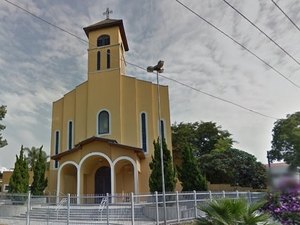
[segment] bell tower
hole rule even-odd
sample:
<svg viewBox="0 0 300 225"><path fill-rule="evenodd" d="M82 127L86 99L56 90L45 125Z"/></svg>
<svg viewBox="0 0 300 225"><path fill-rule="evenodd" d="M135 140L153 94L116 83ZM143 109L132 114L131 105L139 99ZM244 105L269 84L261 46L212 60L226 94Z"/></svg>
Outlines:
<svg viewBox="0 0 300 225"><path fill-rule="evenodd" d="M125 51L129 50L126 36L122 20L110 19L109 16L112 12L108 7L105 13L106 19L102 21L98 22L87 27L83 28L89 40L88 55L88 76L99 75L102 73L112 71L119 70L120 74L125 74Z"/></svg>

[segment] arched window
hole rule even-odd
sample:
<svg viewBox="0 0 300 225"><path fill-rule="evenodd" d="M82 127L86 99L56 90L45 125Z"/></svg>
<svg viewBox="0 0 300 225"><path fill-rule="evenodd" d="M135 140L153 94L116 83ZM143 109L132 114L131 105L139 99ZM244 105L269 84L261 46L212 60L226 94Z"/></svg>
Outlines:
<svg viewBox="0 0 300 225"><path fill-rule="evenodd" d="M55 155L59 154L60 142L60 133L61 132L57 131L55 133L55 141L54 145L55 149ZM55 160L55 168L58 168L58 162L59 161Z"/></svg>
<svg viewBox="0 0 300 225"><path fill-rule="evenodd" d="M100 70L101 66L101 53L99 50L97 53L97 70Z"/></svg>
<svg viewBox="0 0 300 225"><path fill-rule="evenodd" d="M68 123L68 148L69 150L73 148L73 123L74 122L70 121Z"/></svg>
<svg viewBox="0 0 300 225"><path fill-rule="evenodd" d="M97 45L98 47L108 45L110 45L110 36L108 35L100 35L102 36L98 37L97 41Z"/></svg>
<svg viewBox="0 0 300 225"><path fill-rule="evenodd" d="M141 113L141 137L142 149L145 151L143 152L147 152L147 122L146 113L142 112L144 113Z"/></svg>
<svg viewBox="0 0 300 225"><path fill-rule="evenodd" d="M109 130L110 122L109 113L106 111L105 110L101 111L98 115L98 134L109 134L110 130L110 128Z"/></svg>
<svg viewBox="0 0 300 225"><path fill-rule="evenodd" d="M161 120L160 123L160 127L161 131L160 129L162 140L166 139L165 138L165 129L164 120Z"/></svg>
<svg viewBox="0 0 300 225"><path fill-rule="evenodd" d="M108 48L107 53L107 69L111 68L110 67L110 51Z"/></svg>

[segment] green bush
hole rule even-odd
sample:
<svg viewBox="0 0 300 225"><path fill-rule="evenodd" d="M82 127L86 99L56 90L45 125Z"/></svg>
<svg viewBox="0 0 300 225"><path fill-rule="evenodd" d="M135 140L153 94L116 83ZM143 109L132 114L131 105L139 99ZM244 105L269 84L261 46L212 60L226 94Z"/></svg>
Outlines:
<svg viewBox="0 0 300 225"><path fill-rule="evenodd" d="M205 213L205 217L199 218L197 223L200 225L260 225L258 224L270 225L269 221L270 215L266 213L261 212L260 210L265 203L266 202L257 202L249 205L246 199L217 199L219 200L214 200L203 205L198 208Z"/></svg>

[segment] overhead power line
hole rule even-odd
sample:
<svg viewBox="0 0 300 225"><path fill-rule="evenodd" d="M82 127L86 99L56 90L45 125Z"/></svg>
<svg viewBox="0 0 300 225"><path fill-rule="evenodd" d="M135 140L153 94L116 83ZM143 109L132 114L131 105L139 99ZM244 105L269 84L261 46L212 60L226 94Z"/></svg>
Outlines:
<svg viewBox="0 0 300 225"><path fill-rule="evenodd" d="M273 0L271 0L272 2L284 15L295 27L299 32L300 30L300 29L298 25L286 14L288 13L284 13L286 12Z"/></svg>
<svg viewBox="0 0 300 225"><path fill-rule="evenodd" d="M253 22L242 13L236 8L227 1L225 0L221 0L224 2L236 12L241 16L253 26L259 31L266 37L274 44L280 49L287 55L295 62L299 65L300 65L300 62L296 59L286 50L280 45L272 38L267 34Z"/></svg>
<svg viewBox="0 0 300 225"><path fill-rule="evenodd" d="M81 41L88 43L86 40L67 30L56 25L41 17L20 6L8 0L2 0L4 1L23 11L29 14L37 19L38 19L57 29L61 30L61 31L66 33L80 40Z"/></svg>
<svg viewBox="0 0 300 225"><path fill-rule="evenodd" d="M244 110L249 112L263 117L277 120L278 118L271 116L268 115L249 108L234 102L215 95L209 93L196 88L177 80L166 76L161 74L159 74L159 76L188 88L205 95L223 102L227 103ZM57 29L75 38L76 38L82 42L89 43L87 40L83 39L75 34L50 22L45 19L40 17L26 9L8 0L2 0L4 1L23 11L36 18ZM139 69L147 72L147 70L143 67L139 65L130 62L124 59L120 59L123 61L127 64L135 67Z"/></svg>
<svg viewBox="0 0 300 225"><path fill-rule="evenodd" d="M244 45L239 42L219 28L213 24L186 5L180 1L178 0L175 1L177 2L189 11L205 22L216 30L221 33L228 38L241 47L264 64L275 72L280 76L296 87L300 89L300 86L296 83L290 79L281 72L267 62L259 56L249 49Z"/></svg>
<svg viewBox="0 0 300 225"><path fill-rule="evenodd" d="M179 81L175 79L167 77L161 74L159 75L164 78L174 82L191 89L197 92L208 96L226 103L230 104L247 111L264 117L276 120L280 119L278 118L261 113L255 110L253 110L247 107L241 105L232 101L222 98L201 90L191 86L185 83Z"/></svg>
<svg viewBox="0 0 300 225"><path fill-rule="evenodd" d="M205 95L218 100L232 105L239 108L255 114L261 116L272 119L278 120L280 118L278 118L271 116L268 115L249 108L234 102L217 96L201 90L192 86L177 80L166 76L160 73L159 76L168 80L176 83L181 85L185 87L193 90L197 92ZM127 62L128 64L136 67L142 70L147 71L146 69L138 65L128 62Z"/></svg>

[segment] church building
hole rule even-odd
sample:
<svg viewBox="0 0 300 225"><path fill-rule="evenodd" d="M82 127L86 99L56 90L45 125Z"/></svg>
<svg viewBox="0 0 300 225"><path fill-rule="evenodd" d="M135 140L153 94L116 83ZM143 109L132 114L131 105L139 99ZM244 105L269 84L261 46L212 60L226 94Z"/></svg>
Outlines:
<svg viewBox="0 0 300 225"><path fill-rule="evenodd" d="M88 49L87 80L53 103L52 114L51 143L51 158L48 187L50 193L64 194L68 193L80 195L94 194L99 195L109 193L142 193L149 192L149 177L151 172L149 164L154 153L153 141L157 140L160 131L165 139L169 149L172 149L168 86L160 85L161 111L161 120L158 119L158 100L156 84L125 75L126 64L125 55L129 48L122 20L110 19L107 15L107 19L83 28L89 43ZM159 132L159 122L163 126Z"/></svg>

